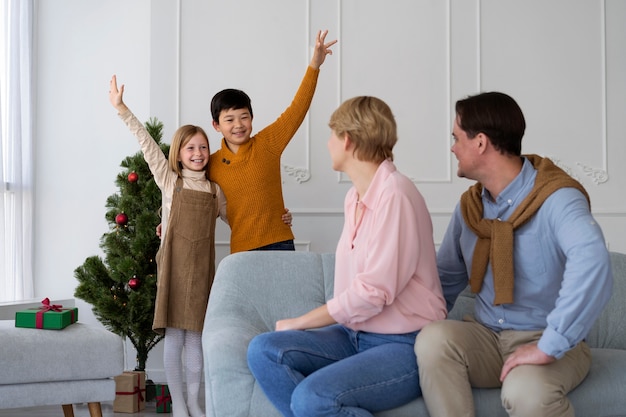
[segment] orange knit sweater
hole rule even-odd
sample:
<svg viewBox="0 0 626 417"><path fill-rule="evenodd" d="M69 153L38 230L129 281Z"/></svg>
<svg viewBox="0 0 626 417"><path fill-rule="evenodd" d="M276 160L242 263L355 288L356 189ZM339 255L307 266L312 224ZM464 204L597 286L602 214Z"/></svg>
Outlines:
<svg viewBox="0 0 626 417"><path fill-rule="evenodd" d="M294 238L291 228L283 222L281 217L284 212L284 203L282 194L280 161L282 153L302 123L310 106L316 87L319 71L309 67L291 104L277 120L253 136L247 143L240 146L236 154L231 152L223 137L221 148L210 156L210 180L215 182L221 187L227 202L227 216L231 231L230 248L232 253L244 251Z"/></svg>

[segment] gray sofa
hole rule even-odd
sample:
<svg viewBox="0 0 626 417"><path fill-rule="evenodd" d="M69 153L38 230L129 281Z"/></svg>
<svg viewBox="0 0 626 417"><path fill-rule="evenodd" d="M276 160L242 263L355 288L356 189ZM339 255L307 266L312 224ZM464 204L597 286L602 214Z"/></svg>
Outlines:
<svg viewBox="0 0 626 417"><path fill-rule="evenodd" d="M281 417L276 409L270 404L248 370L245 353L249 342L256 334L273 330L276 320L299 315L321 305L333 294L334 255L305 252L244 252L227 256L219 265L211 293L202 338L205 366L206 414L212 417ZM626 255L612 252L611 257L615 283L612 299L586 339L592 348L593 360L591 370L585 381L569 395L578 417L626 417ZM475 389L473 393L477 417L507 417L506 413L500 404L500 389ZM413 417L428 416L423 400L419 398L404 406L379 413L377 417ZM473 298L467 291L459 299L448 319L458 319L472 310ZM454 393L450 393L450 400L454 401Z"/></svg>

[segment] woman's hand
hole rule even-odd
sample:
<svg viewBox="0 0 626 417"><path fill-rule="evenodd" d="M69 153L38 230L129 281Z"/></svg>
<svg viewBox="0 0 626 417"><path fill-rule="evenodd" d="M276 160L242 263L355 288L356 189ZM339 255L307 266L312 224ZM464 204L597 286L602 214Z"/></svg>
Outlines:
<svg viewBox="0 0 626 417"><path fill-rule="evenodd" d="M280 320L276 322L276 331L291 330L303 330L328 326L337 322L330 315L326 304L325 304L298 317Z"/></svg>
<svg viewBox="0 0 626 417"><path fill-rule="evenodd" d="M286 319L280 320L276 322L276 331L291 330L302 330L302 328L298 326L297 319L298 318L293 318L291 319Z"/></svg>

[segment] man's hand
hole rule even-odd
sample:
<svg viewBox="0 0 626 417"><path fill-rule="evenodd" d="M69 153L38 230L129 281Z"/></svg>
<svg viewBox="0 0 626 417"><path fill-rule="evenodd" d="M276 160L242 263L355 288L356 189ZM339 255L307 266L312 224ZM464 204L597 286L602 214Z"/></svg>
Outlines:
<svg viewBox="0 0 626 417"><path fill-rule="evenodd" d="M546 354L538 348L537 343L533 343L531 344L521 345L507 358L503 366L500 378L501 383L513 368L519 365L545 365L553 362L557 359Z"/></svg>

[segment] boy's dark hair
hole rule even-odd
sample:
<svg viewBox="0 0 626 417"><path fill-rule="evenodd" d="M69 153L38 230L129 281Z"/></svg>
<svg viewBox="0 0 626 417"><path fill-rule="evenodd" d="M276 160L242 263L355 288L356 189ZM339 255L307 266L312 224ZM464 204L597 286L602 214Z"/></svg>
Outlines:
<svg viewBox="0 0 626 417"><path fill-rule="evenodd" d="M211 113L214 122L219 123L219 116L223 110L238 109L246 109L249 111L251 119L253 116L250 97L243 91L236 89L224 89L213 96L211 103Z"/></svg>
<svg viewBox="0 0 626 417"><path fill-rule="evenodd" d="M503 154L508 154L517 156L521 155L521 143L526 127L524 116L521 109L514 99L506 94L499 92L486 92L465 98L456 102L457 123L462 130L466 132L469 138L474 138L477 134L482 133L488 136L494 148Z"/></svg>

